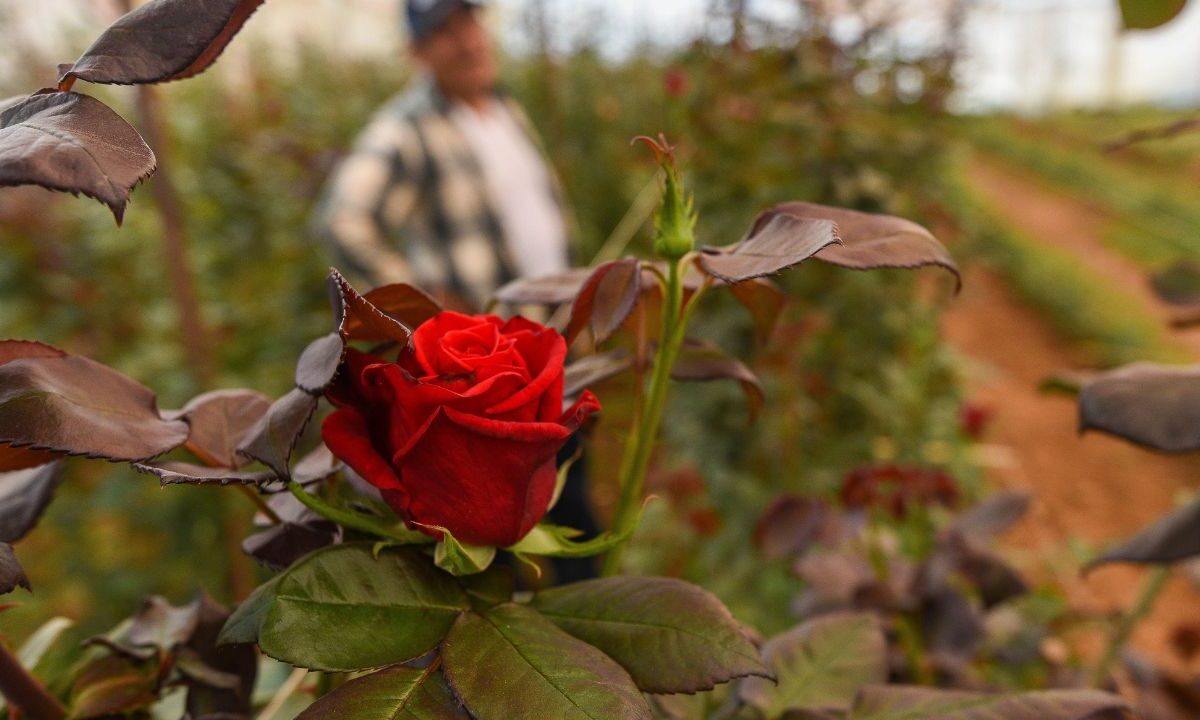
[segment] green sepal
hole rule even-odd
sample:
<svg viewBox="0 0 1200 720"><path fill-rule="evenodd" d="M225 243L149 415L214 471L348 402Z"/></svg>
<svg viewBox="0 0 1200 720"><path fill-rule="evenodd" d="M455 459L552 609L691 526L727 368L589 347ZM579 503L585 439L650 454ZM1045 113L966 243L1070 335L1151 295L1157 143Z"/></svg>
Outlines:
<svg viewBox="0 0 1200 720"><path fill-rule="evenodd" d="M555 488L550 502L547 509L552 509L556 506L560 499L569 475L571 469L582 457L583 451L581 447L577 451L558 468Z"/></svg>
<svg viewBox="0 0 1200 720"><path fill-rule="evenodd" d="M640 515L638 522L632 523L630 529L621 533L609 532L587 541L577 542L572 540L583 533L572 528L545 524L538 525L519 542L506 549L517 555L536 555L561 558L586 558L602 554L623 543L631 537L640 523Z"/></svg>
<svg viewBox="0 0 1200 720"><path fill-rule="evenodd" d="M435 528L443 533L443 538L436 546L434 556L435 565L457 577L475 575L483 572L488 569L495 559L496 555L496 548L466 545L457 541L451 533L443 528Z"/></svg>

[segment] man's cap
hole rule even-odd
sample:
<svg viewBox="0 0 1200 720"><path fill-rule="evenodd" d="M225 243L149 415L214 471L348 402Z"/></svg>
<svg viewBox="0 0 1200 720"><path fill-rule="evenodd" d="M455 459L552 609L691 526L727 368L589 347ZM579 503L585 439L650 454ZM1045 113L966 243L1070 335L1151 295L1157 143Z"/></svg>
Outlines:
<svg viewBox="0 0 1200 720"><path fill-rule="evenodd" d="M406 0L406 14L410 36L413 41L418 42L428 37L441 27L446 20L457 10L463 7L478 7L484 4L483 0Z"/></svg>

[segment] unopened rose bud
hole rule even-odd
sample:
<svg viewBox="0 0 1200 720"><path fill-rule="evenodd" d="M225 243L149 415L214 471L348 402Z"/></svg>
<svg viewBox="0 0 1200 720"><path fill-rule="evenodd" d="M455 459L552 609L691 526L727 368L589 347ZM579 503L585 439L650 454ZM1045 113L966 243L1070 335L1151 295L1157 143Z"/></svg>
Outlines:
<svg viewBox="0 0 1200 720"><path fill-rule="evenodd" d="M675 161L672 148L661 134L658 141L644 136L636 139L652 147L665 175L661 204L656 219L654 249L656 255L667 260L677 260L693 250L695 245L694 229L696 222L693 199L684 190Z"/></svg>

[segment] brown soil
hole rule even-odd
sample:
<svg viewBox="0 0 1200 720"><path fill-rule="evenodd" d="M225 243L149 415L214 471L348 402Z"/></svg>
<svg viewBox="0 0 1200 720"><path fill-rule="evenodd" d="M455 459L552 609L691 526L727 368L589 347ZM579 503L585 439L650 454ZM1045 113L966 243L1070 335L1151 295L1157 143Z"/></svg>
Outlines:
<svg viewBox="0 0 1200 720"><path fill-rule="evenodd" d="M1016 299L1001 279L980 267L968 270L964 292L946 311L943 329L946 339L970 361L968 388L973 400L990 410L993 418L982 454L995 487L1032 491L1037 500L1029 518L1005 538L1011 552L1033 576L1061 584L1072 606L1085 614L1103 616L1132 606L1146 571L1128 567L1103 567L1085 579L1079 576L1081 558L1069 551L1069 542L1078 539L1095 548L1132 534L1166 511L1200 479L1200 465L1193 460L1156 455L1101 435L1078 436L1073 400L1039 393L1038 384L1050 374L1073 366L1077 354L1037 314ZM1006 220L1030 237L1073 252L1086 267L1112 283L1112 288L1166 323L1167 312L1148 291L1137 268L1101 243L1107 219L1084 203L1058 193L1031 178L992 161L975 160L968 174L975 187L1006 215ZM1182 669L1183 662L1170 648L1170 633L1181 624L1200 621L1200 593L1184 578L1176 578L1133 638L1134 646L1173 668ZM1092 632L1075 639L1082 653L1094 655L1102 638ZM1178 341L1200 358L1200 334L1192 333Z"/></svg>

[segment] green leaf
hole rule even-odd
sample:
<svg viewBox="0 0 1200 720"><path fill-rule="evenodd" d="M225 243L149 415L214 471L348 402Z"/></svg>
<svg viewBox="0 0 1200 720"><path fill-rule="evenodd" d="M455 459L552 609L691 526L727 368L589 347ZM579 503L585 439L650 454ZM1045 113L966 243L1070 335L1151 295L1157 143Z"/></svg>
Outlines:
<svg viewBox="0 0 1200 720"><path fill-rule="evenodd" d="M790 710L848 709L862 686L885 682L889 674L886 641L877 619L870 614L835 614L814 619L768 641L764 647L764 655L777 675L777 685L754 677L741 683L739 693L743 701L761 710L769 717L778 717Z"/></svg>
<svg viewBox="0 0 1200 720"><path fill-rule="evenodd" d="M474 717L515 720L649 720L653 717L648 703L624 669L601 651L567 634L529 607L506 603L481 613L463 613L451 630L443 648L444 671L450 685Z"/></svg>
<svg viewBox="0 0 1200 720"><path fill-rule="evenodd" d="M770 674L766 664L726 607L713 595L691 583L665 578L614 577L577 583L538 593L532 605L566 632L598 648L624 667L643 691L662 694L698 692L739 677Z"/></svg>
<svg viewBox="0 0 1200 720"><path fill-rule="evenodd" d="M977 693L938 690L919 687L877 686L865 688L860 694L850 715L850 720L996 720L1083 720L1103 711L1126 709L1126 703L1117 696L1094 690L1062 690L1006 695L988 695Z"/></svg>
<svg viewBox="0 0 1200 720"><path fill-rule="evenodd" d="M450 532L442 528L443 538L436 546L434 558L437 566L457 577L473 575L484 572L492 563L496 556L496 547L481 547L465 545L456 540Z"/></svg>
<svg viewBox="0 0 1200 720"><path fill-rule="evenodd" d="M237 607L225 624L217 638L218 646L225 645L257 643L263 622L274 600L279 584L283 577L281 573L259 587Z"/></svg>
<svg viewBox="0 0 1200 720"><path fill-rule="evenodd" d="M298 716L296 720L469 720L469 717L446 685L443 676L432 667L424 669L394 666L348 682L322 698Z"/></svg>
<svg viewBox="0 0 1200 720"><path fill-rule="evenodd" d="M1126 29L1152 29L1168 23L1180 14L1187 4L1187 0L1120 0L1120 5L1123 23Z"/></svg>
<svg viewBox="0 0 1200 720"><path fill-rule="evenodd" d="M405 549L387 549L375 560L370 543L356 543L330 547L299 562L282 577L261 627L258 641L264 653L295 666L324 671L344 672L373 668L411 660L432 650L444 637L457 616L469 606L465 591L448 575L439 570L421 552Z"/></svg>

